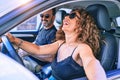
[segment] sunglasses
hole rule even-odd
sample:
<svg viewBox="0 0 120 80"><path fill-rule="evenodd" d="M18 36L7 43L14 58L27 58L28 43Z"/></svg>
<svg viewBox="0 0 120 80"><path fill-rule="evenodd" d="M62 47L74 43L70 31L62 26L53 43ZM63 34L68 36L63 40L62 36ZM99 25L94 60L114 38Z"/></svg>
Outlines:
<svg viewBox="0 0 120 80"><path fill-rule="evenodd" d="M81 18L75 14L77 13L69 13L71 14L66 14L67 17L68 15L70 19L72 19L76 17L79 19Z"/></svg>
<svg viewBox="0 0 120 80"><path fill-rule="evenodd" d="M51 16L49 14L43 15L45 14L40 14L40 17L43 18L44 17L45 18L49 18Z"/></svg>

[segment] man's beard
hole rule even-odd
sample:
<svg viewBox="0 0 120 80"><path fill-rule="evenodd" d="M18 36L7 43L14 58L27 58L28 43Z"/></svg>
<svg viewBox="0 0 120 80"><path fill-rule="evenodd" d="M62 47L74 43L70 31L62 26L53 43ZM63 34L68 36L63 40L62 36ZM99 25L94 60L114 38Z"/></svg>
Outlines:
<svg viewBox="0 0 120 80"><path fill-rule="evenodd" d="M50 27L51 23L52 25L52 19L49 23L46 19L45 24L42 25L47 28Z"/></svg>

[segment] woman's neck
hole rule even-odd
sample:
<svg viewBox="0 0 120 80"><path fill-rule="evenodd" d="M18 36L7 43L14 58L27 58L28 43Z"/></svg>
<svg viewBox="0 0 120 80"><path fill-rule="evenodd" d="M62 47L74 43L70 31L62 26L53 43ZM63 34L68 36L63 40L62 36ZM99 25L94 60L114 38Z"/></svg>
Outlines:
<svg viewBox="0 0 120 80"><path fill-rule="evenodd" d="M78 36L75 34L68 34L70 35L65 35L66 38L65 39L66 43L74 43L78 42Z"/></svg>

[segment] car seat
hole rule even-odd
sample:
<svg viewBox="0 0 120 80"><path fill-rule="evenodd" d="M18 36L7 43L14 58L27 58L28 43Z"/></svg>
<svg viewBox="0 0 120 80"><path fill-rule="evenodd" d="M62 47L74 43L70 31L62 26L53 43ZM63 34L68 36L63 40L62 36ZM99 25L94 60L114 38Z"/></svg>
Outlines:
<svg viewBox="0 0 120 80"><path fill-rule="evenodd" d="M117 53L117 42L115 37L111 32L110 34L111 28L111 24L110 19L106 6L99 4L93 4L95 5L91 5L86 8L86 9L89 13L90 14L94 17L96 23L101 33L101 40L102 38L101 42L102 41L101 43L101 47L99 59L101 63L101 64L103 67L105 71L107 71L111 70L115 68L115 64Z"/></svg>
<svg viewBox="0 0 120 80"><path fill-rule="evenodd" d="M59 10L56 12L54 24L58 31L59 28L62 24L64 18L67 13L65 13L67 12L63 10Z"/></svg>

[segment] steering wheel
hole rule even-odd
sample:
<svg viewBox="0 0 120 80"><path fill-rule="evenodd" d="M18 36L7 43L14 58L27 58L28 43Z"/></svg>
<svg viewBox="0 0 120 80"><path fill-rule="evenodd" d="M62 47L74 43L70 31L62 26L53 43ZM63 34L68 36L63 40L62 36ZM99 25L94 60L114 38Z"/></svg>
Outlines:
<svg viewBox="0 0 120 80"><path fill-rule="evenodd" d="M19 63L23 65L24 65L23 61L18 54L10 41L8 37L4 35L4 36L1 37L3 44L7 50L8 51L7 54L13 59Z"/></svg>

